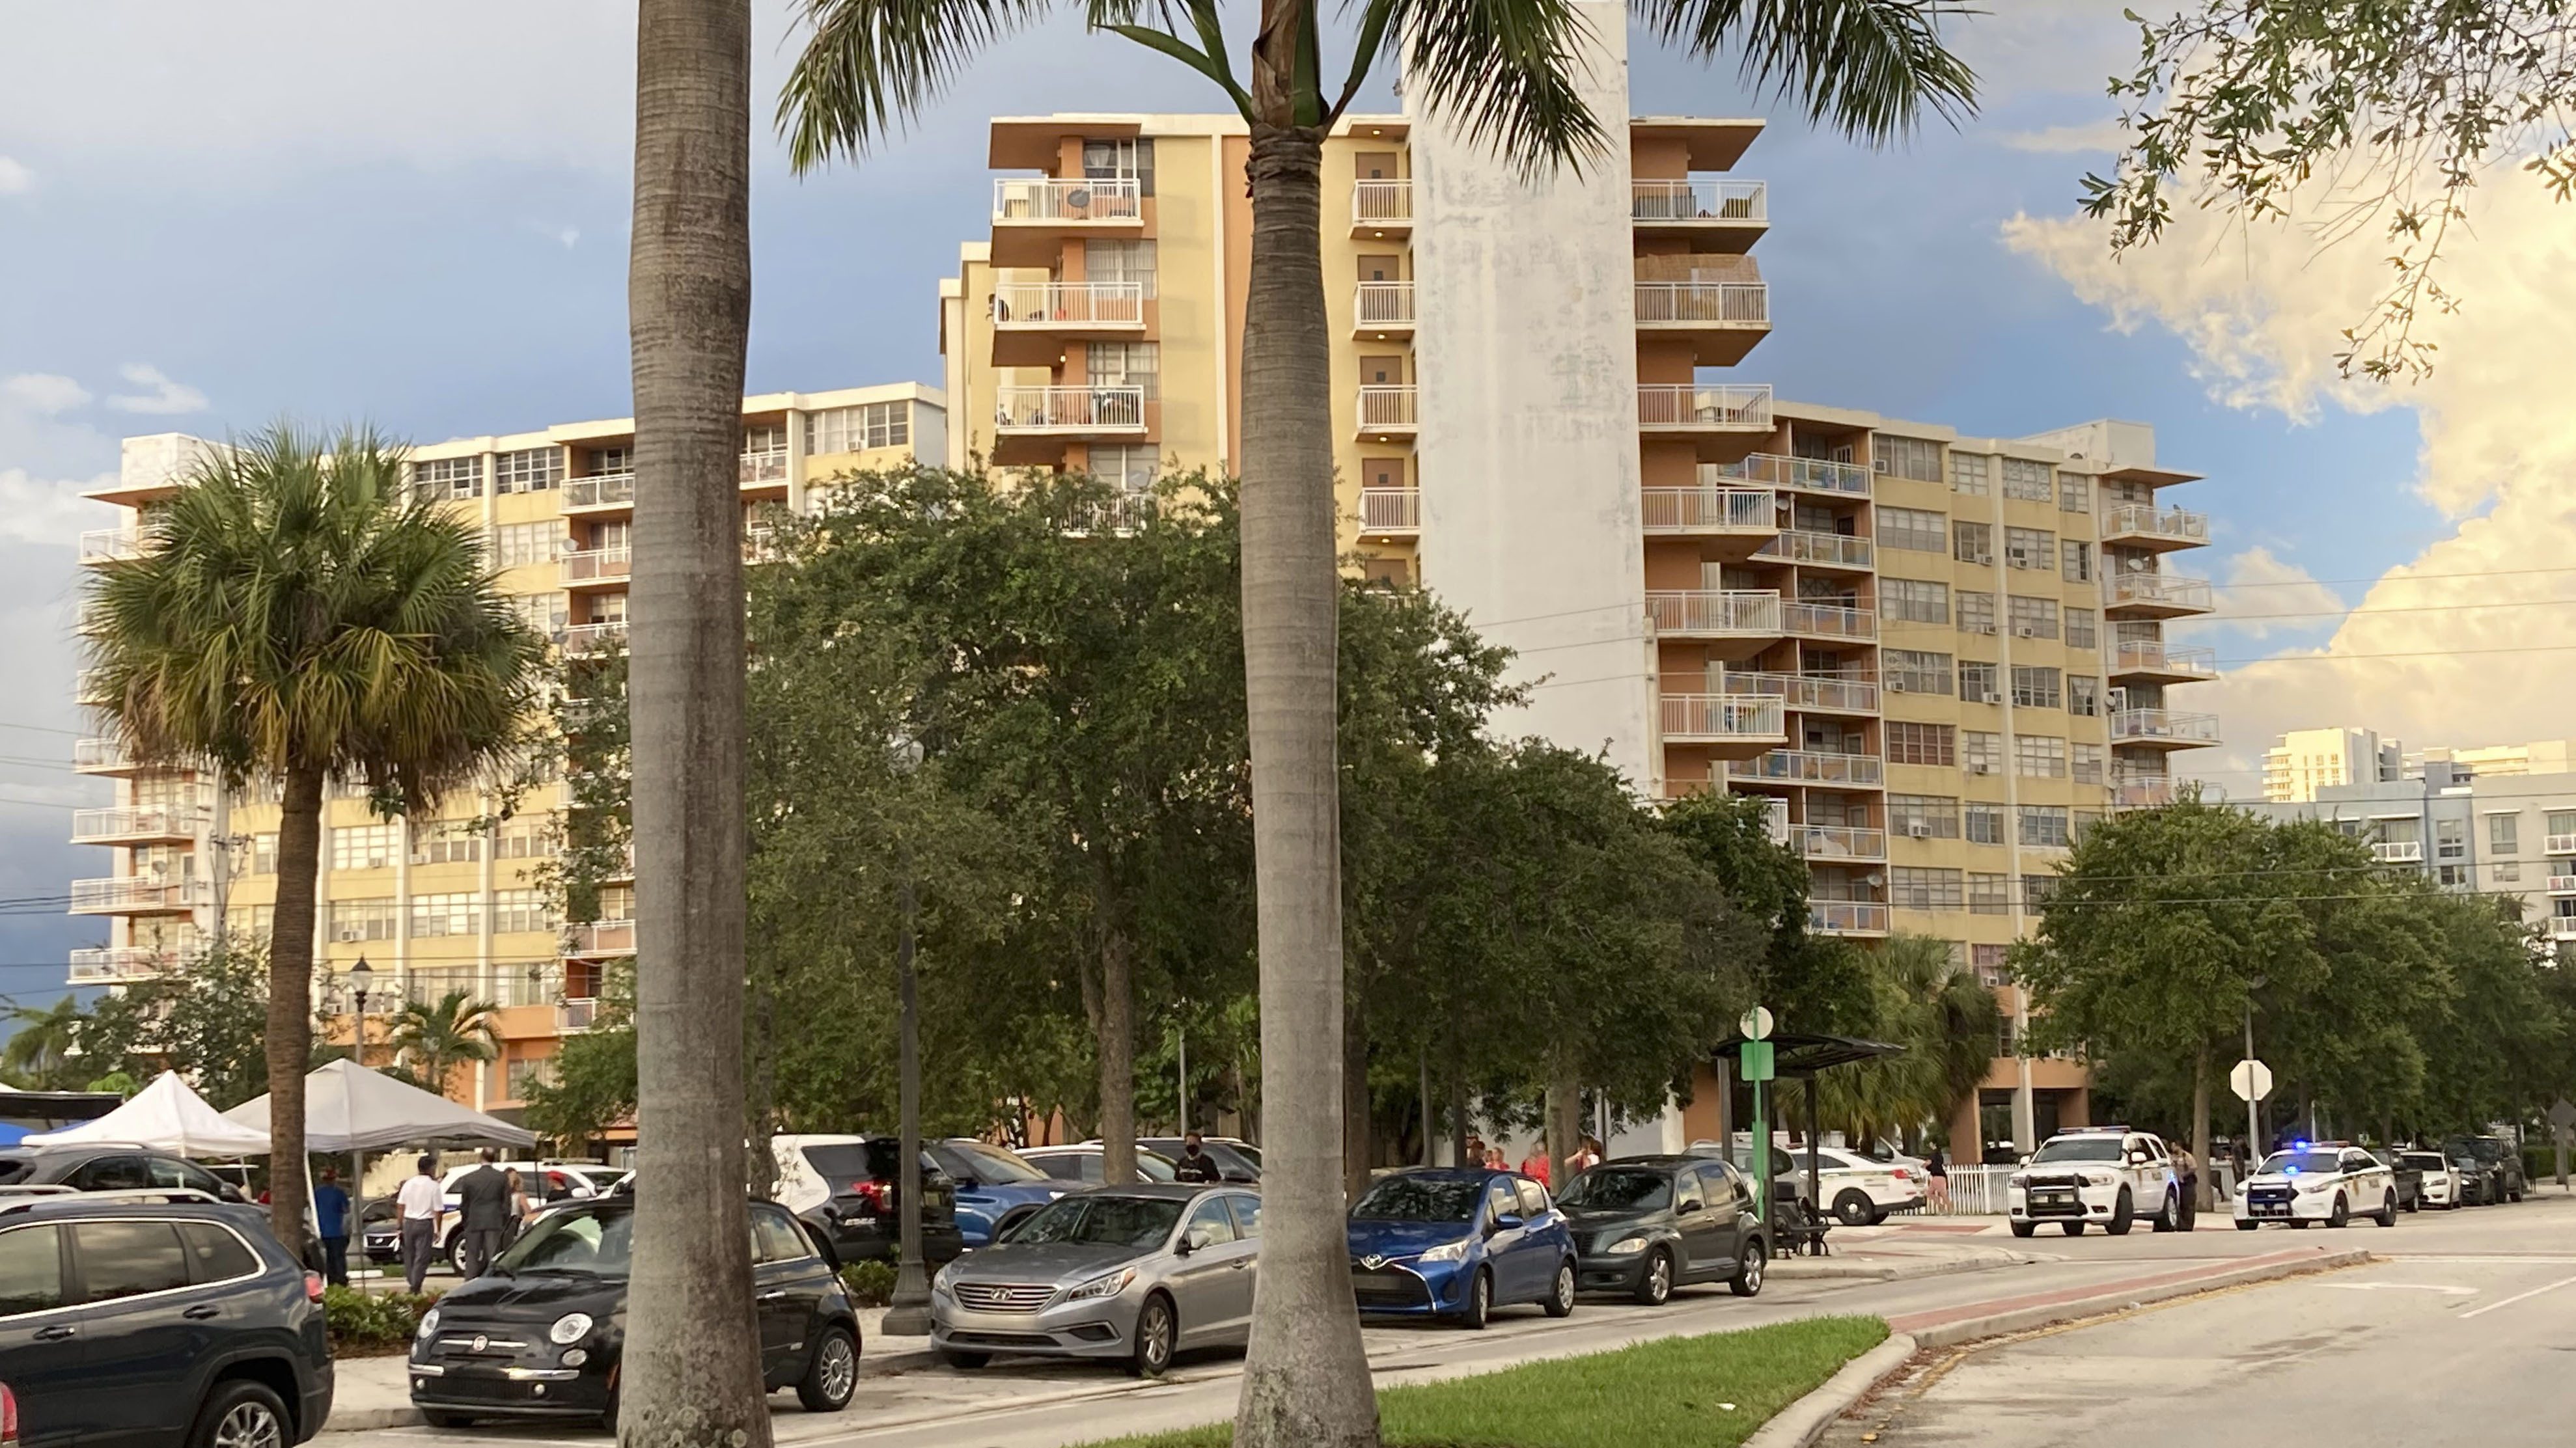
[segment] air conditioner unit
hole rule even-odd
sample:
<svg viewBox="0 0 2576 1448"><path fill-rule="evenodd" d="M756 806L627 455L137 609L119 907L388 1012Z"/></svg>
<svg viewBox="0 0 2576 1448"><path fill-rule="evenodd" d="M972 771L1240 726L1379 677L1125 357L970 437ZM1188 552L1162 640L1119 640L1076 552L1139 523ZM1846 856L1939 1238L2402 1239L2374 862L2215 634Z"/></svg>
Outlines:
<svg viewBox="0 0 2576 1448"><path fill-rule="evenodd" d="M1900 679L1890 678L1885 686L1890 693L1900 692L1911 692L1910 686Z"/></svg>
<svg viewBox="0 0 2576 1448"><path fill-rule="evenodd" d="M2016 625L2015 630L2015 636L2021 638L2032 638L2036 637L2035 627L2030 625Z"/></svg>
<svg viewBox="0 0 2576 1448"><path fill-rule="evenodd" d="M1918 839L1929 839L1932 834L1930 823L1923 821L1915 821L1909 823L1906 828L1906 833L1909 838Z"/></svg>
<svg viewBox="0 0 2576 1448"><path fill-rule="evenodd" d="M1964 766L1965 772L1972 775L1992 775L1995 771L1995 765L1988 763L1979 762L1969 764Z"/></svg>

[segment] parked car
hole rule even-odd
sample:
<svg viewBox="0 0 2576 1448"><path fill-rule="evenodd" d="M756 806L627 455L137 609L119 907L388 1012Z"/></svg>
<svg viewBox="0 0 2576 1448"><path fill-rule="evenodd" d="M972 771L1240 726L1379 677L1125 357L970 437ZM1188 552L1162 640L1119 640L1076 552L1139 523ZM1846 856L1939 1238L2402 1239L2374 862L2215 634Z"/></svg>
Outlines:
<svg viewBox="0 0 2576 1448"><path fill-rule="evenodd" d="M433 1427L456 1427L484 1418L598 1420L614 1428L629 1278L634 1196L622 1194L563 1206L539 1219L494 1260L488 1272L448 1292L421 1320L407 1359L411 1400ZM861 1341L856 1311L839 1277L837 1259L780 1204L756 1200L748 1205L764 1385L771 1391L792 1387L808 1410L834 1413L846 1407L855 1389Z"/></svg>
<svg viewBox="0 0 2576 1448"><path fill-rule="evenodd" d="M1878 1225L1892 1212L1918 1210L1923 1206L1929 1180L1922 1165L1909 1159L1879 1161L1845 1148L1815 1147L1816 1179L1800 1194L1808 1201L1820 1204L1846 1226ZM1804 1177L1808 1169L1809 1149L1799 1147L1786 1150L1783 1168Z"/></svg>
<svg viewBox="0 0 2576 1448"><path fill-rule="evenodd" d="M1087 1144L1025 1148L1019 1149L1017 1155L1052 1178L1098 1185L1104 1182L1104 1148L1097 1142ZM1168 1183L1175 1180L1172 1161L1158 1152L1141 1149L1136 1153L1138 1174L1147 1181Z"/></svg>
<svg viewBox="0 0 2576 1448"><path fill-rule="evenodd" d="M225 1202L242 1203L248 1199L234 1184L183 1158L139 1146L100 1146L18 1147L0 1150L0 1186L21 1187L60 1185L77 1192L128 1191L183 1189L199 1191Z"/></svg>
<svg viewBox="0 0 2576 1448"><path fill-rule="evenodd" d="M2420 1212L2423 1189L2423 1173L2421 1167L2408 1161L2406 1153L2392 1150L2370 1151L2370 1155L2388 1167L2396 1191L2399 1210L2405 1212Z"/></svg>
<svg viewBox="0 0 2576 1448"><path fill-rule="evenodd" d="M1737 1296L1756 1296L1763 1282L1769 1248L1748 1178L1728 1163L1682 1154L1615 1158L1578 1174L1555 1200L1569 1222L1578 1255L1578 1286L1586 1290L1624 1293L1647 1305L1662 1305L1676 1287L1690 1283L1726 1281Z"/></svg>
<svg viewBox="0 0 2576 1448"><path fill-rule="evenodd" d="M1065 1196L1019 1224L1007 1240L949 1263L933 1280L933 1342L935 1354L952 1366L973 1370L1000 1353L1125 1361L1139 1377L1161 1375L1179 1350L1243 1343L1248 1337L1259 1237L1259 1199L1251 1192L1224 1186L1158 1183L1084 1190Z"/></svg>
<svg viewBox="0 0 2576 1448"><path fill-rule="evenodd" d="M1348 1229L1355 1296L1363 1314L1432 1316L1481 1330L1494 1308L1520 1303L1539 1303L1550 1316L1567 1316L1574 1308L1579 1269L1571 1225L1538 1182L1516 1173L1473 1168L1415 1168L1381 1176L1350 1210Z"/></svg>
<svg viewBox="0 0 2576 1448"><path fill-rule="evenodd" d="M2440 1151L2425 1149L2408 1149L2396 1153L2396 1165L2402 1170L2411 1170L2418 1178L2418 1204L2449 1210L2460 1206L2463 1187L2462 1173Z"/></svg>
<svg viewBox="0 0 2576 1448"><path fill-rule="evenodd" d="M2489 1135L2456 1138L2445 1143L2445 1151L2456 1155L2463 1150L2489 1169L2491 1190L2485 1200L2520 1202L2524 1197L2527 1187L2523 1161L2516 1145L2506 1138Z"/></svg>
<svg viewBox="0 0 2576 1448"><path fill-rule="evenodd" d="M1260 1149L1233 1137L1202 1137L1201 1151L1216 1162L1222 1180L1231 1183L1256 1184L1261 1176ZM1139 1145L1177 1162L1184 1150L1183 1137L1142 1138Z"/></svg>
<svg viewBox="0 0 2576 1448"><path fill-rule="evenodd" d="M897 1260L900 1250L899 1197L901 1148L895 1137L849 1135L782 1135L771 1138L778 1175L777 1200L830 1242L841 1261ZM925 1260L934 1264L952 1259L966 1249L957 1218L956 1186L926 1153L922 1173L922 1237Z"/></svg>
<svg viewBox="0 0 2576 1448"><path fill-rule="evenodd" d="M2298 1230L2321 1221L2330 1228L2341 1228L2357 1215L2372 1218L2382 1227L2394 1227L2399 1210L2392 1169L2367 1151L2339 1143L2305 1143L2273 1154L2260 1165L2234 1195L2232 1213L2238 1230L2255 1230L2266 1221L2281 1221Z"/></svg>
<svg viewBox="0 0 2576 1448"><path fill-rule="evenodd" d="M971 1138L953 1138L925 1143L924 1156L954 1184L954 1220L963 1246L970 1249L989 1245L997 1236L1079 1185L1049 1177L1044 1171L1007 1149Z"/></svg>
<svg viewBox="0 0 2576 1448"><path fill-rule="evenodd" d="M313 1438L330 1414L335 1382L321 1302L322 1280L276 1242L257 1208L212 1200L191 1190L93 1196L31 1195L0 1200L0 1379L15 1393L17 1442L31 1448L279 1448Z"/></svg>
<svg viewBox="0 0 2576 1448"><path fill-rule="evenodd" d="M2462 1178L2462 1200L2465 1205L2476 1206L2491 1205L2503 1200L2500 1167L2481 1159L2462 1142L2455 1140L2444 1144L2440 1151Z"/></svg>
<svg viewBox="0 0 2576 1448"><path fill-rule="evenodd" d="M496 1170L520 1172L522 1187L532 1201L541 1205L603 1197L622 1173L597 1162L549 1160L505 1160L492 1163ZM441 1178L442 1197L446 1213L441 1222L438 1250L451 1270L462 1274L461 1198L457 1191L457 1182L483 1164L471 1157L460 1164L448 1165ZM372 1238L364 1246L372 1261L378 1248ZM393 1240L391 1258L399 1259L398 1233Z"/></svg>
<svg viewBox="0 0 2576 1448"><path fill-rule="evenodd" d="M2056 1133L2007 1180L2006 1200L2010 1231L2017 1237L2029 1238L2042 1221L2057 1221L2067 1236L2081 1235L2089 1224L2099 1224L2111 1235L2125 1235L2140 1215L2149 1215L2154 1232L2174 1231L2180 1225L2180 1185L2169 1153L2160 1137L2119 1126L2073 1128Z"/></svg>

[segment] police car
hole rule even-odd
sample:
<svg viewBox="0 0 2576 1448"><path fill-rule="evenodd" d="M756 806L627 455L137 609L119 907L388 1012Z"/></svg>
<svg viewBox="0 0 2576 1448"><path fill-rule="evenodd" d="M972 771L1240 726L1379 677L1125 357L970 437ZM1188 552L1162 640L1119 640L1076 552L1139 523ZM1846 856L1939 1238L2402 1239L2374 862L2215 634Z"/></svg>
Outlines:
<svg viewBox="0 0 2576 1448"><path fill-rule="evenodd" d="M2110 1235L2124 1235L2138 1218L2145 1217L2159 1233L2177 1229L2181 1219L2180 1183L2168 1150L2158 1136L2117 1125L2060 1131L2007 1180L2008 1223L2015 1237L2030 1237L2042 1222L2057 1221L2067 1236L2081 1235L2088 1223L2101 1225Z"/></svg>
<svg viewBox="0 0 2576 1448"><path fill-rule="evenodd" d="M2273 1154L2235 1192L2233 1206L2235 1227L2250 1232L2266 1222L2282 1222L2301 1230L2316 1222L2340 1229L2355 1216L2368 1216L2384 1227L2394 1227L2400 1207L2393 1169L2369 1152L2343 1143L2299 1143Z"/></svg>

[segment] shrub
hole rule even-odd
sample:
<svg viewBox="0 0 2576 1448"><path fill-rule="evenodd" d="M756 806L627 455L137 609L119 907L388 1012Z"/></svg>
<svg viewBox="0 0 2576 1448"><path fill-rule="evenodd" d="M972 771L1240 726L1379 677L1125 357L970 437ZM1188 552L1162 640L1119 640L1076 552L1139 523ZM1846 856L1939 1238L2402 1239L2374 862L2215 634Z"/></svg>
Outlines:
<svg viewBox="0 0 2576 1448"><path fill-rule="evenodd" d="M871 1259L846 1264L842 1272L844 1282L857 1304L866 1307L884 1307L891 1301L898 1271L892 1263Z"/></svg>
<svg viewBox="0 0 2576 1448"><path fill-rule="evenodd" d="M358 1355L398 1350L408 1343L416 1331L421 1315L438 1300L434 1294L399 1293L365 1294L351 1288L334 1286L325 1289L324 1302L326 1324L335 1352Z"/></svg>

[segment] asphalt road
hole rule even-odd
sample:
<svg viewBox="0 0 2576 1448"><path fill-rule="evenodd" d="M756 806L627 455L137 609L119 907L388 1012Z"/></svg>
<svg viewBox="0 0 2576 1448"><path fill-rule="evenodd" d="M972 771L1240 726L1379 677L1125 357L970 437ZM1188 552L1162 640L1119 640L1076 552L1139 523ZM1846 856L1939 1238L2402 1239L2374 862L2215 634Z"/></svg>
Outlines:
<svg viewBox="0 0 2576 1448"><path fill-rule="evenodd" d="M1773 1279L1758 1300L1735 1300L1722 1286L1687 1289L1663 1310L1587 1298L1569 1320L1547 1320L1533 1308L1504 1311L1482 1334L1442 1328L1369 1327L1367 1347L1381 1386L1472 1374L1535 1359L1606 1350L1653 1338L1733 1329L1828 1313L1899 1315L2134 1280L2144 1273L2301 1248L2374 1250L2419 1260L2334 1274L2337 1281L2368 1278L2470 1288L2475 1297L2393 1286L2364 1291L2310 1284L2254 1288L2085 1333L2142 1330L2157 1319L2205 1312L2220 1322L2273 1319L2293 1300L2320 1325L2300 1332L2248 1328L2245 1362L2302 1350L2276 1346L2296 1339L2327 1359L2346 1341L2367 1340L2369 1325L2420 1320L2426 1332L2457 1325L2430 1322L2567 1277L2570 1285L2473 1320L2501 1337L2549 1312L2560 1343L2576 1347L2576 1203L2549 1189L2546 1199L2453 1214L2404 1216L2398 1229L2237 1232L2207 1216L2193 1234L1973 1239L1978 1247L2007 1247L2042 1259L2008 1267L1894 1281ZM1185 1357L1164 1380L1140 1384L1112 1368L1002 1361L973 1373L926 1366L891 1372L865 1362L858 1397L844 1414L805 1414L787 1394L773 1398L777 1442L828 1448L1060 1448L1118 1434L1188 1426L1231 1417L1239 1379L1237 1354ZM404 1428L330 1435L329 1448L531 1448L563 1441L597 1448L606 1440L596 1431L485 1426L466 1431ZM2142 1396L2202 1392L2199 1367L2147 1358L2104 1410L2134 1412ZM1953 1435L1898 1441L1951 1442L1961 1430L1944 1426L1951 1381L1982 1383L1962 1363L1921 1399L1923 1431ZM2067 1350L2082 1333L1998 1351L1998 1361L2021 1363L2023 1354ZM2385 1363L2369 1398L2383 1399L2418 1366ZM2029 1438L1997 1438L1997 1444L2074 1442L2051 1421ZM2125 1417L2112 1438L2173 1442ZM2174 1331L2177 1348L2189 1348L2208 1328ZM2245 1365L2233 1360L2206 1368L2212 1380ZM2000 1409L2014 1422L2033 1423L2028 1409ZM2443 1393L2453 1410L2477 1399Z"/></svg>
<svg viewBox="0 0 2576 1448"><path fill-rule="evenodd" d="M2184 1442L2210 1435L2230 1441L2366 1444L2562 1445L2575 1436L2565 1375L2576 1347L2576 1204L2552 1190L2521 1205L2406 1221L2400 1231L2334 1234L2339 1244L2366 1246L2386 1259L2361 1267L2193 1298L1966 1350L1924 1354L1911 1376L1835 1426L1823 1441L1835 1448L1919 1448L1974 1443L1980 1448L2035 1448L2111 1442Z"/></svg>

